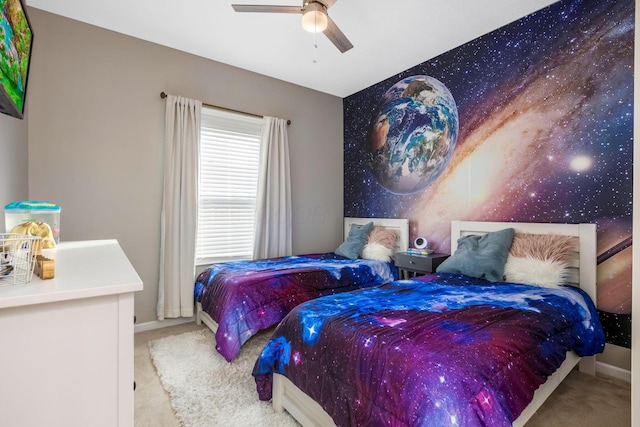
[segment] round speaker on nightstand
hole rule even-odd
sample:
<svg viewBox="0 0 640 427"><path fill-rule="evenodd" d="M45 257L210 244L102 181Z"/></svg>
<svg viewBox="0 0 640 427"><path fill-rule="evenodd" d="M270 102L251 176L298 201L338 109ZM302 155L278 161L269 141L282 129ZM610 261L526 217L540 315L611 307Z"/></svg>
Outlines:
<svg viewBox="0 0 640 427"><path fill-rule="evenodd" d="M417 249L424 249L427 247L428 243L427 239L424 237L417 237L414 242L414 247Z"/></svg>

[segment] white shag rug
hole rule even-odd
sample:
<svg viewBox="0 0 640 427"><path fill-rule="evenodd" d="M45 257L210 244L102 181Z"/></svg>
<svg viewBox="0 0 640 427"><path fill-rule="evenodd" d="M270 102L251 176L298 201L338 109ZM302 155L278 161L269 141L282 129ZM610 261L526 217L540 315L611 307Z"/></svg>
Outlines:
<svg viewBox="0 0 640 427"><path fill-rule="evenodd" d="M241 427L270 426L277 427L300 426L287 412L279 413L274 411L270 402L259 401L254 379L251 373L256 360L264 344L268 338L268 334L257 334L243 346L239 356L229 364L215 349L215 338L210 330L206 329L167 337L149 342L150 354L164 388L169 393L172 406L181 424L186 427L207 426Z"/></svg>

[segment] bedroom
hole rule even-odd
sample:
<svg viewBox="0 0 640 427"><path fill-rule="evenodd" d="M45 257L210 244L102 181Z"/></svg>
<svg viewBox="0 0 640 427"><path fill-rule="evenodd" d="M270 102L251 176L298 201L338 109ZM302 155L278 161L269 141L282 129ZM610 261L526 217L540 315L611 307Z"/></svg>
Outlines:
<svg viewBox="0 0 640 427"><path fill-rule="evenodd" d="M292 172L297 179L294 189L297 217L294 227L294 252L305 252L319 248L332 248L340 240L343 211L343 98L293 85L116 33L31 8L29 12L37 37L29 86L28 118L22 121L0 116L3 145L8 152L3 163L2 202L28 199L53 199L64 208L62 239L67 240L118 238L147 286L135 299L139 324L155 320L156 290L146 284L157 282L157 249L159 242L159 210L161 203L161 152L156 142L161 140L163 103L157 95L162 90L200 97L206 101L291 118L295 125L290 128L290 138L298 143L292 146Z"/></svg>

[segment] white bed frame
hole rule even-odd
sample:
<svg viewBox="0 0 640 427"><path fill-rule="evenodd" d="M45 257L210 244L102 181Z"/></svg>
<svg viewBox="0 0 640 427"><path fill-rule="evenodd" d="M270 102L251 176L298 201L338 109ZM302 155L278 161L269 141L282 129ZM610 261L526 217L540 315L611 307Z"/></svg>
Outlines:
<svg viewBox="0 0 640 427"><path fill-rule="evenodd" d="M380 225L390 229L396 230L398 237L394 248L395 252L405 252L409 246L409 223L408 219L374 218L360 218L344 217L343 241L348 235L352 224L356 224L363 225L372 222L376 225ZM215 333L218 327L217 323L202 308L201 303L196 302L196 324L199 325L203 323Z"/></svg>
<svg viewBox="0 0 640 427"><path fill-rule="evenodd" d="M451 221L451 251L455 253L458 238L469 234L482 234L507 228L513 228L518 232L538 234L557 234L573 236L577 242L571 262L571 276L568 282L585 290L594 301L596 297L596 224L566 224L487 222ZM273 373L273 407L278 412L287 411L305 427L315 426L319 427L336 426L331 417L324 411L320 405L299 389L285 376ZM579 364L579 370L595 376L596 364L595 356L580 358L575 352L569 351L564 362L552 376L536 390L533 399L514 422L513 426L521 427L529 420L567 375Z"/></svg>

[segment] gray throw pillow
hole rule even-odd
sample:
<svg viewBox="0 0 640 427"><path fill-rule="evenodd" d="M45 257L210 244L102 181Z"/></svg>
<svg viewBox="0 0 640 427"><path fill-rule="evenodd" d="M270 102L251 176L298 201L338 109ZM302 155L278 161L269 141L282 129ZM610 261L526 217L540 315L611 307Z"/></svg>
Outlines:
<svg viewBox="0 0 640 427"><path fill-rule="evenodd" d="M352 224L347 239L336 249L335 253L342 256L352 259L356 259L359 258L367 241L369 235L373 228L373 221L364 225Z"/></svg>
<svg viewBox="0 0 640 427"><path fill-rule="evenodd" d="M472 235L464 236L458 239L458 246L454 254L443 262L437 267L436 272L459 274L480 278L495 282L503 281L504 269L513 239L514 233L514 228L509 228L502 230L488 233L484 235Z"/></svg>

